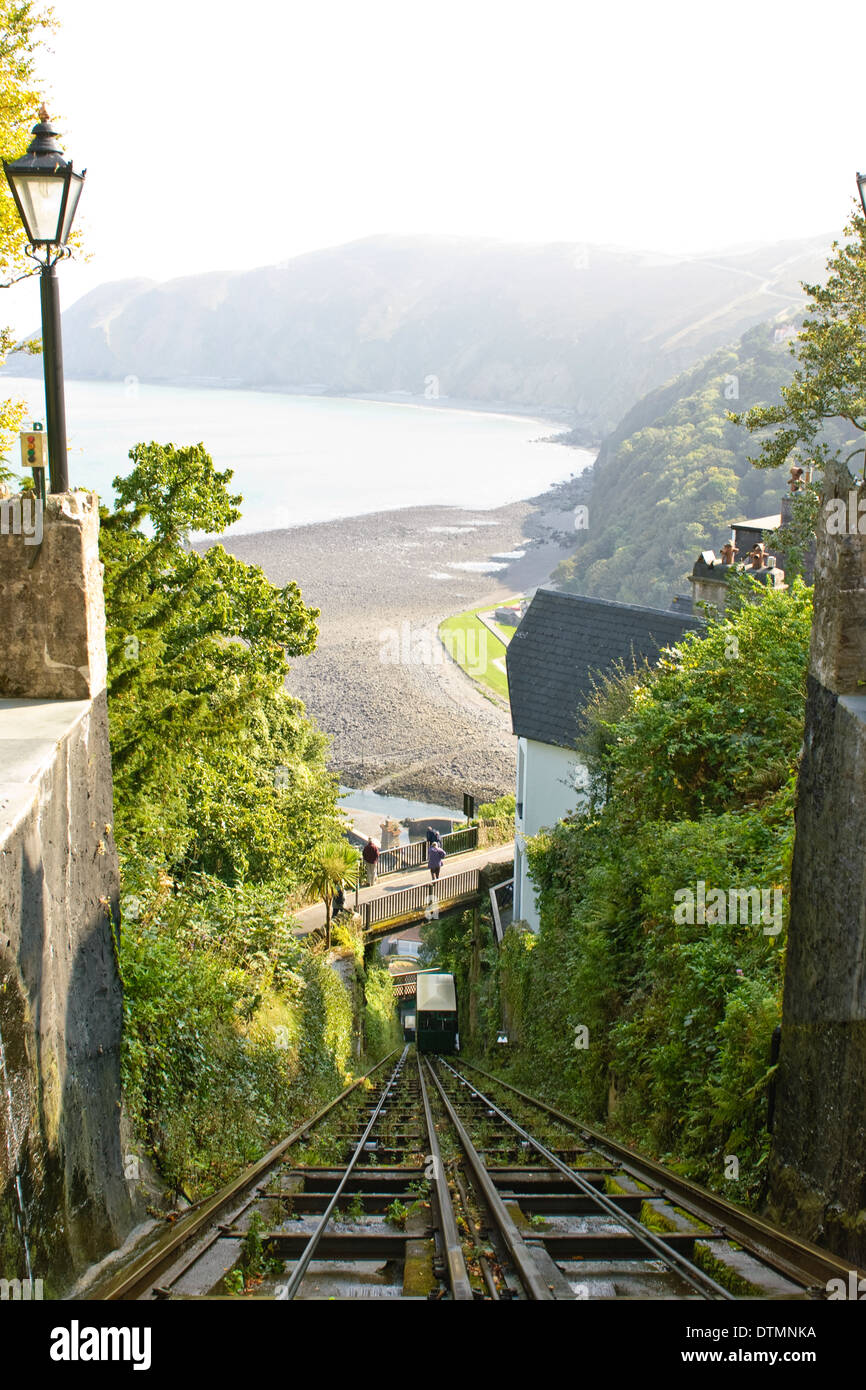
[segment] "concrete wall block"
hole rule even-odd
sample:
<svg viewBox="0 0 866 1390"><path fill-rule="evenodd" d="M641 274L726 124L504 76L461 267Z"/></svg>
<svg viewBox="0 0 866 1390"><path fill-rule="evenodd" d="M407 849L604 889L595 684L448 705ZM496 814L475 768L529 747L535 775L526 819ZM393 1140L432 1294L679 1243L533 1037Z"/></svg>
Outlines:
<svg viewBox="0 0 866 1390"><path fill-rule="evenodd" d="M826 471L823 512L817 531L814 606L803 755L800 769L774 1133L770 1159L769 1215L787 1227L825 1245L858 1266L866 1265L866 1180L863 1175L863 1155L866 1150L866 824L866 534L860 534L858 516L866 485L856 485L846 467ZM845 501L845 508L827 508L833 498Z"/></svg>
<svg viewBox="0 0 866 1390"><path fill-rule="evenodd" d="M791 906L784 1003L785 1022L816 1022L822 1019L833 1023L866 1020L866 959L860 947L866 940L866 855L864 851L864 809L866 805L866 697L839 697L810 676L808 683L806 735L799 780L795 848L792 865Z"/></svg>
<svg viewBox="0 0 866 1390"><path fill-rule="evenodd" d="M120 1134L120 1045L122 1001L112 930L118 918L118 867L113 835L111 771L107 727L107 702L104 690L91 705L72 709L52 759L43 762L30 787L29 803L7 828L0 842L0 1023L12 1109L0 1106L0 1227L5 1278L27 1275L21 1229L26 1235L32 1272L57 1290L126 1235L135 1214L123 1170Z"/></svg>
<svg viewBox="0 0 866 1390"><path fill-rule="evenodd" d="M866 535L850 525L858 518L861 502L866 515L866 484L857 484L846 467L833 467L826 472L822 513L818 523L815 568L815 608L810 659L811 672L822 685L838 694L866 694ZM845 503L845 529L838 531L827 526L829 503L835 499Z"/></svg>
<svg viewBox="0 0 866 1390"><path fill-rule="evenodd" d="M105 620L101 566L98 547L99 524L97 495L80 492L50 496L42 518L42 538L39 544L20 534L0 535L0 607L4 622L3 662L0 668L0 697L79 699L93 697L106 687Z"/></svg>

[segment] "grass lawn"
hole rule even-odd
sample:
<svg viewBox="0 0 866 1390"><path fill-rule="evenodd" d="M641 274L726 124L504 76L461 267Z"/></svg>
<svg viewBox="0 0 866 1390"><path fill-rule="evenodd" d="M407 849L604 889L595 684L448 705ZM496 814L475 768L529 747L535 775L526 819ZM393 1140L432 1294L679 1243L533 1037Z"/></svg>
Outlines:
<svg viewBox="0 0 866 1390"><path fill-rule="evenodd" d="M507 644L515 629L498 624L493 624L502 635L502 641L479 621L477 613L490 611L490 605L471 610L467 610L444 621L439 628L440 640L455 660L477 683L491 690L504 699L508 700L508 688L505 670L494 664L496 660L504 661Z"/></svg>

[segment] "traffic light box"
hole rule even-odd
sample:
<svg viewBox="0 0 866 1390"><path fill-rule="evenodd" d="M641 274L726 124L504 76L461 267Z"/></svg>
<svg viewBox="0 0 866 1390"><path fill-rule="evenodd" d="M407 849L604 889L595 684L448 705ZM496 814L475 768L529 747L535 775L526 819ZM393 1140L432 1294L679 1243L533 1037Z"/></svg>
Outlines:
<svg viewBox="0 0 866 1390"><path fill-rule="evenodd" d="M29 469L40 468L47 469L48 463L47 436L39 422L33 422L31 428L20 432L22 464Z"/></svg>

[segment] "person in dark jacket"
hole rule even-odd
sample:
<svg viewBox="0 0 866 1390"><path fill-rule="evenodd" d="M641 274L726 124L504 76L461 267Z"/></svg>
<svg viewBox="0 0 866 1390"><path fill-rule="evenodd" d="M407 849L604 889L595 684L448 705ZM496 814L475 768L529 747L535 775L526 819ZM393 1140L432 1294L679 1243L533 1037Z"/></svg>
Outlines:
<svg viewBox="0 0 866 1390"><path fill-rule="evenodd" d="M442 864L446 855L445 851L440 842L434 842L430 844L428 851L428 866L430 870L432 881L438 880Z"/></svg>
<svg viewBox="0 0 866 1390"><path fill-rule="evenodd" d="M440 832L431 827L427 827L426 836L428 846L434 843L441 842Z"/></svg>
<svg viewBox="0 0 866 1390"><path fill-rule="evenodd" d="M342 884L338 889L333 900L333 916L335 917L345 910L345 893Z"/></svg>
<svg viewBox="0 0 866 1390"><path fill-rule="evenodd" d="M375 881L377 869L377 864L380 852L378 847L370 836L362 851L362 857L365 863L368 885L372 886Z"/></svg>

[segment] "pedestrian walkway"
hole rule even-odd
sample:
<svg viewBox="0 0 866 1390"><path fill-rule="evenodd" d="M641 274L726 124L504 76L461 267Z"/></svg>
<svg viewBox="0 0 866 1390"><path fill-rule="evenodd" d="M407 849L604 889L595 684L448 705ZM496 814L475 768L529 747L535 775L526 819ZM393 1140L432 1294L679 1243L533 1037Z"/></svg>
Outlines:
<svg viewBox="0 0 866 1390"><path fill-rule="evenodd" d="M440 892L445 886L446 880L453 875L495 863L509 863L513 858L513 840L505 844L463 854L446 857L440 879ZM358 898L361 906L367 902L373 902L412 887L432 884L429 868L425 867L392 874L381 882L377 882L371 887L363 887ZM325 909L323 903L318 903L294 914L298 936L325 926ZM354 907L354 893L346 892L346 908Z"/></svg>

